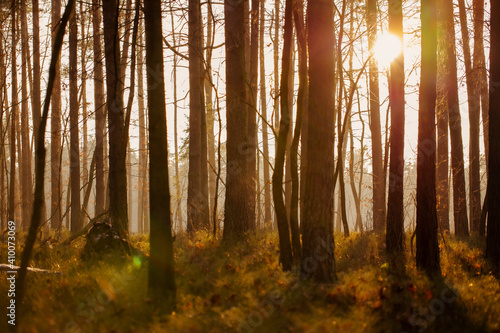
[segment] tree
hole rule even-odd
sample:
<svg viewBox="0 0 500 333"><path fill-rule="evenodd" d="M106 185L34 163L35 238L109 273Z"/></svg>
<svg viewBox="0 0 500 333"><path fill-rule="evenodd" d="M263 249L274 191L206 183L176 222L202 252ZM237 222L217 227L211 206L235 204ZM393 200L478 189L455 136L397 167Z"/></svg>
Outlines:
<svg viewBox="0 0 500 333"><path fill-rule="evenodd" d="M189 162L188 185L188 213L187 226L188 232L193 232L201 228L208 228L209 224L208 205L208 194L203 186L207 181L204 177L208 176L206 171L207 167L207 156L206 149L207 145L206 126L204 114L205 110L203 54L202 38L203 32L200 0L189 0L189 78L190 94L189 135Z"/></svg>
<svg viewBox="0 0 500 333"><path fill-rule="evenodd" d="M29 125L29 103L28 96L29 94L27 81L28 79L28 72L29 46L28 29L26 7L26 0L21 0L20 4L21 16L21 32L22 60L21 71L22 75L21 86L21 144L22 152L20 161L21 173L22 212L23 228L27 228L28 226L27 221L29 221L32 208L32 197L33 193L32 178L32 155Z"/></svg>
<svg viewBox="0 0 500 333"><path fill-rule="evenodd" d="M104 84L104 79L102 59L101 33L101 15L99 3L99 0L92 0L92 7L93 39L94 71L94 96L96 143L95 151L96 157L96 192L95 196L96 204L95 210L96 216L104 211L105 192L104 173L104 137L105 115Z"/></svg>
<svg viewBox="0 0 500 333"><path fill-rule="evenodd" d="M54 86L52 99L51 132L51 218L51 225L53 229L60 229L62 225L61 206L61 192L60 165L61 143L61 89L60 66L60 58L55 66ZM61 0L52 0L51 30L52 32L52 47L53 49L56 36L59 20L60 22Z"/></svg>
<svg viewBox="0 0 500 333"><path fill-rule="evenodd" d="M440 69L443 73L443 80L445 100L444 99L445 107L449 113L450 143L451 141L451 163L453 178L453 194L454 214L455 234L458 236L468 236L469 232L468 225L466 198L465 179L462 136L461 125L461 120L459 104L455 45L453 36L455 36L453 11L453 2L449 0L444 0L441 2L443 15L442 17L445 43L444 43L442 55L444 63Z"/></svg>
<svg viewBox="0 0 500 333"><path fill-rule="evenodd" d="M404 193L403 189L404 165L404 143L405 101L404 88L405 84L404 61L404 54L402 51L391 64L390 69L390 80L389 101L391 109L390 152L389 181L389 189L387 211L386 239L387 251L390 253L403 253L404 245ZM402 0L389 0L389 31L399 38L402 43L403 40L403 23Z"/></svg>
<svg viewBox="0 0 500 333"><path fill-rule="evenodd" d="M226 145L227 155L226 193L223 238L226 242L231 239L242 237L243 233L250 230L251 207L248 202L249 184L247 173L247 164L245 151L248 146L247 135L248 108L246 106L247 100L247 89L245 63L245 21L244 1L235 2L230 0L224 0L225 27L226 69L226 98L227 140Z"/></svg>
<svg viewBox="0 0 500 333"><path fill-rule="evenodd" d="M334 162L334 125L335 121L334 96L335 64L333 57L335 48L334 27L334 5L332 1L326 0L313 0L308 3L307 11L308 29L309 77L309 98L307 150L307 163L304 196L304 221L302 271L309 277L313 277L316 281L329 283L336 280L333 230Z"/></svg>
<svg viewBox="0 0 500 333"><path fill-rule="evenodd" d="M123 88L123 83L120 79L120 52L118 31L119 13L117 4L117 0L110 0L108 1L103 1L103 11L105 52L107 96L107 101L109 136L109 214L112 225L116 228L120 235L125 236L128 229L127 192L126 153L126 135L124 123Z"/></svg>
<svg viewBox="0 0 500 333"><path fill-rule="evenodd" d="M146 64L149 69L147 72L149 120L149 145L150 167L149 171L150 183L150 241L151 251L149 267L149 295L169 309L175 304L175 297L176 293L174 271L173 240L171 230L171 221L170 198L168 171L168 157L166 123L165 89L162 41L162 27L161 0L149 0L144 2L145 31L146 35Z"/></svg>
<svg viewBox="0 0 500 333"><path fill-rule="evenodd" d="M137 75L138 81L137 85L138 91L139 142L139 165L138 198L138 232L143 234L145 227L146 204L147 204L146 198L147 196L147 160L146 137L145 105L144 100L144 70L143 72L144 63L143 48L139 46L137 56ZM142 27L138 36L138 44L143 46L142 37Z"/></svg>
<svg viewBox="0 0 500 333"><path fill-rule="evenodd" d="M490 77L489 100L489 147L491 152L498 152L500 148L500 136L498 136L500 129L500 94L497 92L500 87L500 5L499 1L491 1L490 22L491 29L490 36ZM486 246L486 257L493 265L498 273L500 266L500 164L500 156L495 153L489 155L488 166L488 216Z"/></svg>
<svg viewBox="0 0 500 333"><path fill-rule="evenodd" d="M260 1L260 25L259 29L260 35L259 64L260 68L260 91L261 107L262 129L263 151L263 161L264 159L263 168L264 192L264 225L272 221L271 210L271 194L270 183L269 158L268 120L267 111L266 77L265 72L265 42L264 38L265 22L265 0Z"/></svg>
<svg viewBox="0 0 500 333"><path fill-rule="evenodd" d="M83 223L80 212L80 171L79 128L79 118L78 113L79 109L78 100L78 79L77 56L77 41L78 35L76 17L76 11L73 7L73 12L69 24L69 59L70 111L70 168L71 190L71 225L70 229L73 234L77 232L83 227Z"/></svg>
<svg viewBox="0 0 500 333"><path fill-rule="evenodd" d="M472 59L470 51L468 25L465 9L465 5L464 0L459 0L459 15L461 26L462 40L465 64L467 90L469 114L469 203L471 227L478 234L481 211L480 176L479 136L480 120L480 92L477 88L477 71L472 71L471 59Z"/></svg>
<svg viewBox="0 0 500 333"><path fill-rule="evenodd" d="M381 233L384 227L385 215L385 184L382 157L382 150L380 118L379 84L378 75L378 67L375 58L370 59L369 71L370 117L370 125L372 141L373 188L373 227L375 231ZM377 0L367 0L367 9L366 18L367 22L369 50L373 53L377 32Z"/></svg>
<svg viewBox="0 0 500 333"><path fill-rule="evenodd" d="M12 66L12 86L11 91L12 95L11 122L10 145L10 180L8 218L10 222L15 220L15 178L16 162L16 125L18 117L18 106L17 83L17 73L16 48L17 42L16 25L16 17L17 7L16 0L12 0L11 24L12 40L11 46Z"/></svg>
<svg viewBox="0 0 500 333"><path fill-rule="evenodd" d="M421 0L421 25L422 29L421 36L421 73L419 99L417 170L417 195L416 258L417 268L422 269L430 275L440 275L439 251L437 235L437 222L435 176L435 153L436 149L435 124L436 84L437 62L437 33L436 4L434 0Z"/></svg>
<svg viewBox="0 0 500 333"><path fill-rule="evenodd" d="M290 130L291 114L292 105L289 104L289 96L290 90L293 91L293 87L289 87L289 82L293 28L292 13L292 0L287 0L285 6L285 15L284 42L282 60L282 69L280 93L281 111L279 133L277 137L277 146L274 172L272 178L272 188L275 207L280 245L280 261L284 271L291 270L292 264L292 249L290 243L290 239L289 222L283 194L283 176L285 164L285 158L288 134Z"/></svg>

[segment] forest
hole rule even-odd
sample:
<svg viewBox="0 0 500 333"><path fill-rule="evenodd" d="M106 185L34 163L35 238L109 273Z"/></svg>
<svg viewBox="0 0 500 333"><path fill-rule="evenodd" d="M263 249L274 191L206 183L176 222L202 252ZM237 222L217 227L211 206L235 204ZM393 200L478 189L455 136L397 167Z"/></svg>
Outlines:
<svg viewBox="0 0 500 333"><path fill-rule="evenodd" d="M0 0L0 332L462 332L500 332L500 134L500 43L500 0L95 0Z"/></svg>

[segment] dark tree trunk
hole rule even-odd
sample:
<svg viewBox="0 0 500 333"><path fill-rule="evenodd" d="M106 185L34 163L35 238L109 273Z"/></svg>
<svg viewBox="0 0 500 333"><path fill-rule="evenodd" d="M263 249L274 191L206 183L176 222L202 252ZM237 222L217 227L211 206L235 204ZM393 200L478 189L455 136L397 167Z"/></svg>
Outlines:
<svg viewBox="0 0 500 333"><path fill-rule="evenodd" d="M291 55L293 26L292 15L292 0L287 0L285 7L284 47L282 57L282 69L280 93L281 108L280 125L277 141L277 150L274 171L272 178L273 188L273 197L275 206L280 244L280 261L285 271L291 270L292 264L292 251L290 243L290 238L289 223L283 195L283 183L286 149L288 134L290 130L291 114L292 105L289 105L288 93L294 88L289 86L290 65Z"/></svg>
<svg viewBox="0 0 500 333"><path fill-rule="evenodd" d="M227 89L226 96L227 109L226 113L227 121L227 165L226 188L225 215L223 236L224 240L228 240L242 237L244 233L250 229L251 208L248 202L249 184L247 173L247 164L245 152L248 144L247 139L248 128L247 123L248 119L247 96L247 88L245 63L245 13L243 1L236 4L230 0L225 0L224 5L225 18L226 78Z"/></svg>
<svg viewBox="0 0 500 333"><path fill-rule="evenodd" d="M174 269L173 240L171 230L171 222L170 197L168 171L168 157L166 123L165 88L162 43L161 0L149 0L144 2L145 27L146 35L146 61L148 68L157 68L158 72L147 71L149 119L150 179L150 209L151 229L150 233L151 253L149 267L149 293L158 303L170 309L174 306L176 290L175 286Z"/></svg>
<svg viewBox="0 0 500 333"><path fill-rule="evenodd" d="M51 227L56 230L61 228L62 224L61 207L61 177L60 173L61 137L61 90L60 67L60 62L59 58L55 68L54 86L51 104L52 104L51 129L51 218ZM52 13L51 20L52 42L52 47L54 47L54 43L60 18L61 4L61 0L52 0Z"/></svg>
<svg viewBox="0 0 500 333"><path fill-rule="evenodd" d="M307 163L304 196L304 221L302 272L307 276L314 278L316 281L330 283L336 280L333 231L334 159L333 153L334 149L335 99L334 94L335 64L333 56L335 48L334 27L334 7L333 2L326 0L316 0L309 2L307 9L308 32L309 74L309 110L307 146Z"/></svg>
<svg viewBox="0 0 500 333"><path fill-rule="evenodd" d="M419 100L417 171L417 199L416 256L417 268L424 270L428 275L440 275L440 263L437 233L438 229L437 220L436 201L435 172L436 166L435 162L436 142L435 119L436 89L437 59L437 33L436 4L434 0L421 0L421 22L422 32L421 57L422 61Z"/></svg>
<svg viewBox="0 0 500 333"><path fill-rule="evenodd" d="M404 165L404 151L405 95L404 88L405 84L404 79L404 53L403 52L391 63L390 72L390 80L389 101L391 109L390 152L389 181L389 189L387 211L387 227L386 235L387 251L390 253L403 253L404 247L404 193L403 189ZM389 31L402 40L403 38L403 23L402 0L389 0Z"/></svg>
<svg viewBox="0 0 500 333"><path fill-rule="evenodd" d="M105 192L104 173L104 152L103 141L105 121L104 79L102 59L101 32L101 15L99 3L99 0L93 0L92 5L93 39L94 71L94 99L96 142L95 154L96 156L96 191L95 197L96 203L95 212L96 216L104 211Z"/></svg>
<svg viewBox="0 0 500 333"><path fill-rule="evenodd" d="M144 74L143 69L144 63L143 48L139 46L137 56L137 72L138 82L137 86L138 90L139 136L139 162L138 211L138 233L144 233L144 226L146 210L147 184L147 161L146 138L145 104L144 101ZM138 44L143 46L142 34L143 30L141 27L138 37Z"/></svg>
<svg viewBox="0 0 500 333"><path fill-rule="evenodd" d="M468 224L465 179L462 136L458 91L457 73L454 38L455 34L453 12L453 4L452 0L442 0L442 6L445 38L446 42L444 46L443 55L445 61L444 66L440 68L444 76L444 85L445 89L444 93L446 97L445 103L449 114L449 119L451 150L451 163L453 178L453 194L454 214L455 234L458 236L468 236L469 232Z"/></svg>
<svg viewBox="0 0 500 333"><path fill-rule="evenodd" d="M499 92L500 86L500 5L499 1L491 1L490 22L491 29L490 36L490 79L489 102L489 145L490 151L495 152L500 151L500 120L500 96ZM486 257L493 265L498 273L500 266L500 156L497 152L489 155L488 168L488 216L486 246Z"/></svg>
<svg viewBox="0 0 500 333"><path fill-rule="evenodd" d="M125 133L124 128L123 83L120 79L120 58L118 28L118 21L119 16L117 0L108 0L103 2L104 33L105 47L107 98L109 137L109 213L111 222L118 232L124 237L127 233L128 228L127 195L126 151L125 141L127 133Z"/></svg>
<svg viewBox="0 0 500 333"><path fill-rule="evenodd" d="M11 15L12 19L12 24L11 28L12 36L11 50L12 62L12 70L11 74L12 78L12 85L11 90L12 94L11 103L12 101L11 114L11 122L10 145L10 178L8 218L10 222L15 220L15 187L16 161L16 125L18 121L18 106L17 83L17 50L16 52L17 41L16 26L17 28L16 20L17 22L16 13L17 9L16 0L12 0L12 11Z"/></svg>
<svg viewBox="0 0 500 333"><path fill-rule="evenodd" d="M260 3L261 6L260 11L260 48L259 52L260 78L260 90L261 106L262 128L263 150L263 169L264 191L264 219L263 224L266 225L272 222L271 207L271 194L270 181L269 158L268 118L267 113L267 102L265 64L265 42L264 38L265 22L265 1L263 0Z"/></svg>
<svg viewBox="0 0 500 333"><path fill-rule="evenodd" d="M370 125L372 141L373 190L373 227L376 232L380 233L384 230L385 214L385 193L382 151L380 116L379 85L378 72L378 67L375 58L370 59L369 71L370 117ZM367 0L367 10L368 42L370 52L374 48L377 32L377 0Z"/></svg>
<svg viewBox="0 0 500 333"><path fill-rule="evenodd" d="M28 223L32 210L33 197L32 174L32 157L29 123L29 102L28 98L29 94L27 81L29 73L27 68L29 59L29 43L26 7L26 0L21 0L20 4L21 14L21 33L22 55L22 71L21 92L22 96L21 105L21 139L22 144L21 167L21 181L22 203L22 225L25 230L28 228Z"/></svg>
<svg viewBox="0 0 500 333"><path fill-rule="evenodd" d="M449 152L448 143L449 137L448 133L449 119L449 113L447 99L447 75L444 69L447 64L447 56L446 52L447 46L451 41L448 40L449 35L448 22L445 21L444 8L444 1L440 1L438 29L438 63L437 84L436 119L437 121L437 155L436 178L436 191L438 226L441 231L450 231L449 218L449 182L448 177L449 165L448 156Z"/></svg>
<svg viewBox="0 0 500 333"><path fill-rule="evenodd" d="M83 226L80 211L80 167L79 134L79 118L78 113L79 109L78 100L78 79L77 56L77 40L78 36L76 15L76 11L74 8L69 24L69 71L70 115L70 168L71 190L71 225L70 229L73 234L77 233Z"/></svg>
<svg viewBox="0 0 500 333"><path fill-rule="evenodd" d="M188 185L188 211L187 230L191 233L201 228L205 229L209 227L208 217L205 212L208 207L208 198L203 186L207 179L203 179L206 174L207 163L206 144L206 125L203 132L204 108L204 77L202 37L203 33L201 11L201 6L199 0L189 0L189 78L190 94L189 133L189 162ZM205 172L201 169L205 168Z"/></svg>
<svg viewBox="0 0 500 333"><path fill-rule="evenodd" d="M461 25L462 41L465 64L466 79L468 100L469 116L469 206L470 212L471 228L478 232L481 212L480 175L479 137L480 119L480 93L476 87L476 71L472 71L471 58L472 60L469 43L470 39L468 30L469 28L467 20L464 0L459 0L459 16ZM450 126L453 126L453 122L451 112L450 115ZM456 234L464 235L456 230ZM458 222L460 224L464 224L463 220ZM465 196L465 192L461 193L458 194ZM453 134L450 131L450 136ZM455 221L456 226L458 221Z"/></svg>

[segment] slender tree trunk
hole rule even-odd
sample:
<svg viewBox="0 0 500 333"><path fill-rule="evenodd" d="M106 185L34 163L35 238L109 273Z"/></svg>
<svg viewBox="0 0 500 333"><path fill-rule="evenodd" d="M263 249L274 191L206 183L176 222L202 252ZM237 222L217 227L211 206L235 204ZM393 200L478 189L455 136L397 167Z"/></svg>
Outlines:
<svg viewBox="0 0 500 333"><path fill-rule="evenodd" d="M203 66L203 58L202 37L203 33L201 11L201 6L199 0L189 0L189 80L190 92L189 137L189 162L188 185L188 211L187 230L191 233L202 228L208 228L208 216L206 216L206 211L208 204L204 189L207 164L206 161L206 126L203 132L204 109ZM205 167L205 171L201 170Z"/></svg>
<svg viewBox="0 0 500 333"><path fill-rule="evenodd" d="M103 1L104 32L105 48L107 96L109 136L109 211L111 223L122 236L126 235L128 228L127 193L126 150L125 142L127 133L124 133L123 82L120 81L119 76L121 72L119 58L120 53L119 46L118 25L119 17L117 0Z"/></svg>
<svg viewBox="0 0 500 333"><path fill-rule="evenodd" d="M497 92L500 87L500 5L499 1L491 1L490 22L491 31L490 32L490 77L489 100L489 147L493 153L500 151L500 137L498 134L500 130L500 94ZM493 264L498 274L500 267L500 154L494 153L489 155L488 165L488 216L486 246L486 258Z"/></svg>
<svg viewBox="0 0 500 333"><path fill-rule="evenodd" d="M28 74L27 68L29 53L29 43L27 23L26 2L25 0L21 0L20 4L21 8L21 34L22 56L22 72L21 91L22 95L21 106L21 131L22 147L21 180L22 204L22 225L24 229L28 229L28 223L32 210L32 200L33 190L32 188L31 145L29 125L29 93L27 84Z"/></svg>
<svg viewBox="0 0 500 333"><path fill-rule="evenodd" d="M144 226L146 210L147 178L147 161L146 138L145 108L144 97L144 74L143 70L144 64L143 51L143 47L138 47L137 59L138 61L137 67L138 85L137 83L138 91L138 101L139 123L139 164L138 209L138 233L144 233ZM141 24L138 36L138 44L143 46L143 41L142 37L143 31ZM176 143L174 147L178 147Z"/></svg>
<svg viewBox="0 0 500 333"><path fill-rule="evenodd" d="M82 121L82 134L83 138L82 151L82 172L81 176L83 184L87 182L89 172L88 167L88 157L89 153L88 148L88 130L87 119L88 115L87 108L87 74L86 70L87 62L86 56L87 52L87 31L86 27L87 25L86 14L87 8L83 7L85 6L84 2L80 2L80 16L81 34L82 38L81 43L81 95ZM87 217L83 216L82 217L85 221Z"/></svg>
<svg viewBox="0 0 500 333"><path fill-rule="evenodd" d="M292 10L292 0L286 0L285 13L284 44L282 58L282 69L280 93L281 110L279 134L277 140L277 150L274 171L272 178L273 188L273 196L277 220L280 245L280 262L285 272L291 270L292 264L292 249L290 243L290 236L288 216L283 195L283 176L285 164L285 158L288 135L290 129L292 105L289 105L289 94L291 90L293 95L293 87L289 86L289 79L291 62L292 38L293 31Z"/></svg>
<svg viewBox="0 0 500 333"><path fill-rule="evenodd" d="M248 130L247 125L248 117L246 103L248 101L245 64L246 53L245 48L245 17L244 2L235 3L229 0L225 0L224 7L225 17L226 79L227 88L226 97L227 108L226 112L227 122L227 165L225 215L223 237L226 241L237 238L241 238L246 231L250 230L251 207L248 202L248 184L246 156L242 152L242 148L246 148Z"/></svg>
<svg viewBox="0 0 500 333"><path fill-rule="evenodd" d="M95 198L96 202L95 212L96 216L100 214L104 211L105 192L104 173L104 140L105 112L104 89L104 79L102 59L103 58L101 42L101 27L101 16L99 4L100 0L93 0L92 5L93 40L94 72L94 106L95 114L96 148L96 194Z"/></svg>
<svg viewBox="0 0 500 333"><path fill-rule="evenodd" d="M83 227L83 222L81 217L80 204L80 162L79 139L79 119L78 112L79 108L78 101L78 79L77 56L77 41L78 35L77 26L76 11L74 8L69 24L69 64L70 116L70 169L71 191L71 225L70 229L73 235Z"/></svg>
<svg viewBox="0 0 500 333"><path fill-rule="evenodd" d="M449 167L448 156L449 152L448 143L449 138L448 134L449 114L447 99L447 82L447 74L444 69L447 64L447 52L446 54L447 45L451 42L449 39L449 22L445 22L444 7L445 0L440 2L440 19L438 23L438 68L442 69L437 71L437 96L436 107L437 129L437 155L436 178L436 191L438 226L441 231L450 231L449 218L449 188L448 173Z"/></svg>
<svg viewBox="0 0 500 333"><path fill-rule="evenodd" d="M404 193L403 189L404 165L404 148L405 98L404 85L405 87L404 66L404 53L403 52L391 63L390 74L390 81L389 100L391 111L390 150L389 183L389 193L388 197L386 243L388 253L402 253L404 248ZM402 41L403 39L403 25L402 0L390 0L389 5L389 31L395 35Z"/></svg>
<svg viewBox="0 0 500 333"><path fill-rule="evenodd" d="M51 218L52 216L51 224L52 228L57 230L61 228L62 224L61 207L61 180L60 169L61 139L61 90L60 67L60 60L59 58L55 68L54 86L51 104L52 104L51 129ZM54 47L54 43L56 36L60 18L61 4L61 0L52 0L51 30L52 32L52 47Z"/></svg>
<svg viewBox="0 0 500 333"><path fill-rule="evenodd" d="M249 60L250 64L249 79L249 90L248 95L249 99L248 112L248 126L247 130L248 144L247 158L248 164L249 190L250 210L251 214L250 221L252 229L256 229L256 188L258 180L257 167L256 163L257 159L257 150L258 146L257 135L257 93L259 50L259 4L260 0L251 0L250 37L250 47L249 51L250 55Z"/></svg>
<svg viewBox="0 0 500 333"><path fill-rule="evenodd" d="M454 38L455 34L453 12L453 4L451 0L443 0L442 4L443 8L443 19L445 30L445 38L446 42L444 52L445 64L441 69L443 72L445 82L446 108L449 113L449 119L451 146L451 159L453 178L453 194L454 212L455 234L458 236L468 236L469 232L468 224L464 166L461 121L458 92L457 73Z"/></svg>
<svg viewBox="0 0 500 333"><path fill-rule="evenodd" d="M370 123L372 142L372 157L373 179L373 225L375 232L380 233L384 229L385 215L385 196L383 164L380 119L379 83L378 74L378 66L375 58L370 59L369 71L370 79L369 83L370 105ZM368 45L370 52L373 52L375 44L377 32L377 0L367 0L367 11L366 15L368 31Z"/></svg>
<svg viewBox="0 0 500 333"><path fill-rule="evenodd" d="M214 125L215 121L215 110L213 106L213 93L212 70L211 64L212 60L212 51L214 40L213 33L214 23L214 19L211 0L207 0L207 35L205 57L205 80L204 84L205 92L206 117L208 162L208 173L209 189L208 193L209 199L209 209L213 209L215 200L216 192L215 193L217 173L216 170ZM212 211L212 217L218 213L216 211Z"/></svg>
<svg viewBox="0 0 500 333"><path fill-rule="evenodd" d="M10 222L15 220L15 198L16 190L15 192L16 184L16 140L16 125L18 121L18 106L17 83L17 51L16 49L17 45L16 20L17 4L16 0L12 0L12 10L11 14L12 20L11 32L12 32L11 40L12 72L11 70L12 82L11 90L12 94L11 121L10 146L10 178L8 218Z"/></svg>
<svg viewBox="0 0 500 333"><path fill-rule="evenodd" d="M466 80L468 97L469 119L469 201L471 229L478 234L481 211L480 176L479 136L480 120L480 90L477 86L477 71L473 71L471 63L471 54L469 44L468 24L465 9L465 5L464 0L458 0L459 8L464 57L465 61ZM452 116L450 113L450 125L452 125Z"/></svg>
<svg viewBox="0 0 500 333"><path fill-rule="evenodd" d="M146 61L148 68L157 68L158 72L147 71L148 87L149 129L150 161L150 200L151 230L150 234L151 244L151 254L149 268L149 294L159 304L171 309L174 305L176 291L174 273L173 239L171 229L170 195L168 173L168 157L166 123L165 89L163 65L161 0L149 0L144 2L144 7L146 34Z"/></svg>
<svg viewBox="0 0 500 333"><path fill-rule="evenodd" d="M418 143L417 162L417 211L416 244L417 248L416 257L417 268L422 269L429 275L440 275L440 265L437 233L438 229L437 221L435 180L436 170L435 158L436 146L435 115L436 93L437 53L437 8L434 0L421 0L421 22L422 32L421 57L422 61L419 100Z"/></svg>
<svg viewBox="0 0 500 333"><path fill-rule="evenodd" d="M332 1L324 0L310 1L307 8L309 69L309 110L307 146L307 163L304 196L304 221L302 272L320 282L330 283L336 280L336 274L334 252L333 220L334 172L334 157L332 153L334 149L335 99L334 92L335 68L334 53L335 49L334 26L334 5ZM311 258L317 265L312 265Z"/></svg>
<svg viewBox="0 0 500 333"><path fill-rule="evenodd" d="M298 162L298 150L302 126L302 116L304 111L307 107L307 97L306 93L308 88L307 65L307 43L303 20L303 16L302 5L298 9L295 5L293 9L293 13L297 38L298 46L299 80L299 85L297 99L297 111L295 127L293 138L290 149L290 162L292 182L292 187L290 213L290 223L292 239L292 248L295 260L300 262L302 253L300 238L299 219L299 185Z"/></svg>
<svg viewBox="0 0 500 333"><path fill-rule="evenodd" d="M270 178L269 163L268 165L269 157L269 148L268 127L266 81L265 64L265 43L264 39L265 21L265 0L260 1L260 49L259 53L260 77L260 92L261 106L262 128L263 152L263 169L264 191L264 218L263 225L266 225L272 221L271 208L271 197Z"/></svg>

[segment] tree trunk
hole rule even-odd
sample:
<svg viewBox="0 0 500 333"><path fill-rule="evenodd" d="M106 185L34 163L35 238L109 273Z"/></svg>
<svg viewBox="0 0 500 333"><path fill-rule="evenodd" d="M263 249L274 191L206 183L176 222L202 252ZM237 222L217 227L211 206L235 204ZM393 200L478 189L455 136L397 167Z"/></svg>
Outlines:
<svg viewBox="0 0 500 333"><path fill-rule="evenodd" d="M127 193L126 152L126 145L124 145L127 133L124 132L123 83L118 79L121 72L119 60L119 49L118 22L119 15L118 11L117 0L103 1L104 32L105 48L107 98L109 137L109 212L111 222L121 236L126 236L128 228Z"/></svg>
<svg viewBox="0 0 500 333"><path fill-rule="evenodd" d="M162 33L161 0L149 0L144 2L146 42L146 62L148 68L157 68L158 72L147 71L149 119L150 177L150 208L151 226L150 239L151 245L149 271L149 295L154 298L156 302L171 310L175 304L175 296L176 292L174 272L173 240L171 230L170 196L168 172L168 157L166 123L165 89L162 41Z"/></svg>
<svg viewBox="0 0 500 333"><path fill-rule="evenodd" d="M469 206L470 212L471 228L475 233L479 233L479 226L481 211L480 176L479 135L480 121L480 92L477 86L477 71L473 71L471 63L471 54L469 44L468 24L465 9L465 5L464 0L458 0L459 8L463 48L465 63L466 80L468 97L469 119ZM452 121L452 116L450 113L450 126Z"/></svg>
<svg viewBox="0 0 500 333"><path fill-rule="evenodd" d="M500 94L497 92L500 87L500 5L499 1L491 1L490 22L491 29L490 36L490 78L489 101L489 147L492 152L498 152L500 149L500 137L498 134L500 130ZM500 267L500 154L494 153L489 155L488 168L488 216L486 246L486 257L492 264L498 274Z"/></svg>
<svg viewBox="0 0 500 333"><path fill-rule="evenodd" d="M290 73L293 26L292 15L292 0L286 0L285 11L284 44L282 58L282 69L280 93L280 104L281 108L280 125L277 141L277 148L274 171L272 178L273 188L273 196L277 220L280 245L280 262L285 272L291 270L292 264L292 251L290 241L289 222L283 194L283 176L285 164L285 158L288 135L290 129L292 105L289 105L289 92L294 88L289 86L289 77Z"/></svg>
<svg viewBox="0 0 500 333"><path fill-rule="evenodd" d="M440 265L437 232L438 228L437 221L435 180L436 166L435 161L436 143L435 120L436 88L437 60L436 54L437 48L437 32L436 5L434 0L421 0L421 25L422 29L421 42L421 74L419 100L418 141L417 164L417 211L416 244L417 248L416 257L417 268L422 269L429 275L440 275Z"/></svg>
<svg viewBox="0 0 500 333"><path fill-rule="evenodd" d="M209 209L213 209L216 195L216 180L217 178L215 152L215 137L214 133L215 113L216 112L213 106L213 92L212 69L211 65L212 59L212 51L214 40L214 19L211 0L207 0L207 34L205 58L205 79L204 83L205 93L206 116L207 138L208 166L208 173L209 189L208 193L209 201ZM216 209L212 211L212 220L214 215L218 215Z"/></svg>
<svg viewBox="0 0 500 333"><path fill-rule="evenodd" d="M61 182L60 167L61 141L61 90L60 67L60 58L56 64L55 71L54 86L51 104L52 104L51 129L51 218L51 227L56 230L60 229L62 225L61 209ZM58 25L60 18L61 4L61 0L52 0L51 30L52 32L52 47L54 47L54 42L57 32Z"/></svg>
<svg viewBox="0 0 500 333"><path fill-rule="evenodd" d="M96 192L95 197L96 203L95 212L96 216L104 211L105 192L104 173L104 141L105 112L104 89L104 79L102 59L101 34L100 32L101 18L99 0L92 0L92 7L93 39L94 73L94 99L96 142Z"/></svg>
<svg viewBox="0 0 500 333"><path fill-rule="evenodd" d="M464 166L461 121L458 92L457 73L454 38L455 34L453 12L453 4L451 0L442 0L443 12L443 19L445 30L445 42L443 55L445 64L441 69L444 74L445 85L446 107L449 113L450 138L451 142L451 159L453 179L453 192L454 214L455 234L458 236L468 236L469 232L468 224Z"/></svg>
<svg viewBox="0 0 500 333"><path fill-rule="evenodd" d="M379 85L377 60L373 57L370 61L369 70L370 118L370 125L372 141L373 194L373 225L374 229L377 233L381 233L384 229L385 215L385 195L382 150L380 116ZM367 11L366 16L368 31L368 46L371 53L375 45L377 30L377 0L367 0Z"/></svg>
<svg viewBox="0 0 500 333"><path fill-rule="evenodd" d="M449 167L448 156L449 152L448 143L449 138L448 134L449 114L447 99L447 84L447 74L444 70L448 64L446 51L451 41L447 39L449 37L449 22L445 22L444 7L444 1L441 1L439 11L440 19L438 23L438 68L442 69L437 71L437 96L436 107L437 129L437 155L436 178L436 191L438 226L441 231L450 231L449 218L449 188L448 173Z"/></svg>
<svg viewBox="0 0 500 333"><path fill-rule="evenodd" d="M21 34L22 56L22 72L21 91L22 95L21 106L21 136L22 148L21 179L22 205L22 225L25 230L28 228L28 223L32 210L32 197L33 193L32 184L32 174L31 161L32 157L29 124L29 106L28 99L29 93L27 84L28 74L27 68L29 53L29 41L27 23L26 2L25 0L21 0L20 4L21 8Z"/></svg>
<svg viewBox="0 0 500 333"><path fill-rule="evenodd" d="M204 95L203 82L204 78L202 37L203 33L201 11L201 6L199 0L189 0L189 83L190 89L189 98L190 102L189 111L189 162L188 185L188 211L187 230L191 233L202 228L208 228L208 216L206 216L206 210L208 207L208 199L204 190L204 186L207 166L206 159L206 126L203 132L204 108ZM201 169L205 168L205 172Z"/></svg>
<svg viewBox="0 0 500 333"><path fill-rule="evenodd" d="M79 118L78 113L79 109L78 100L78 90L77 43L78 33L77 28L76 11L74 8L69 24L69 71L70 115L70 168L71 190L71 225L70 229L73 235L83 227L80 208L80 162L79 139Z"/></svg>
<svg viewBox="0 0 500 333"><path fill-rule="evenodd" d="M251 208L248 202L249 185L248 183L246 155L242 153L247 145L247 132L248 111L246 106L247 100L247 89L245 63L245 21L244 1L236 4L230 0L226 0L224 4L225 19L226 77L226 84L227 88L226 97L227 108L226 112L227 122L227 165L226 188L225 215L223 239L228 240L242 237L244 233L250 229Z"/></svg>
<svg viewBox="0 0 500 333"><path fill-rule="evenodd" d="M405 95L404 88L405 84L404 69L404 53L403 52L391 63L390 72L390 80L389 101L391 109L390 152L389 181L389 190L387 212L386 240L387 250L390 253L403 253L404 247L404 192L403 188L404 166L404 149ZM403 25L402 0L390 0L389 5L389 31L395 35L402 41L403 39Z"/></svg>
<svg viewBox="0 0 500 333"><path fill-rule="evenodd" d="M12 10L11 14L12 18L12 25L11 29L12 35L11 51L12 61L12 70L11 74L12 78L12 85L11 90L12 94L11 121L10 146L10 175L9 202L8 217L9 221L15 221L15 193L16 183L15 179L16 169L16 125L18 121L18 106L17 83L17 53L16 48L17 44L16 23L17 19L16 14L17 9L16 0L12 0Z"/></svg>
<svg viewBox="0 0 500 333"><path fill-rule="evenodd" d="M307 145L307 163L304 196L304 222L302 273L320 282L330 283L336 280L336 274L334 253L333 218L334 174L334 158L333 153L334 147L335 101L334 90L335 68L334 53L335 49L334 26L334 3L327 0L316 0L309 2L307 9L308 32L309 74L309 114Z"/></svg>
<svg viewBox="0 0 500 333"><path fill-rule="evenodd" d="M138 204L138 233L144 233L144 226L146 210L147 178L147 161L146 138L145 106L144 99L144 74L143 70L144 64L143 51L143 47L138 47L137 60L138 60L137 69L138 82L137 86L138 88L138 101L139 123L139 159ZM143 46L143 41L142 36L143 30L141 27L138 37L138 44ZM177 144L175 144L176 148Z"/></svg>

